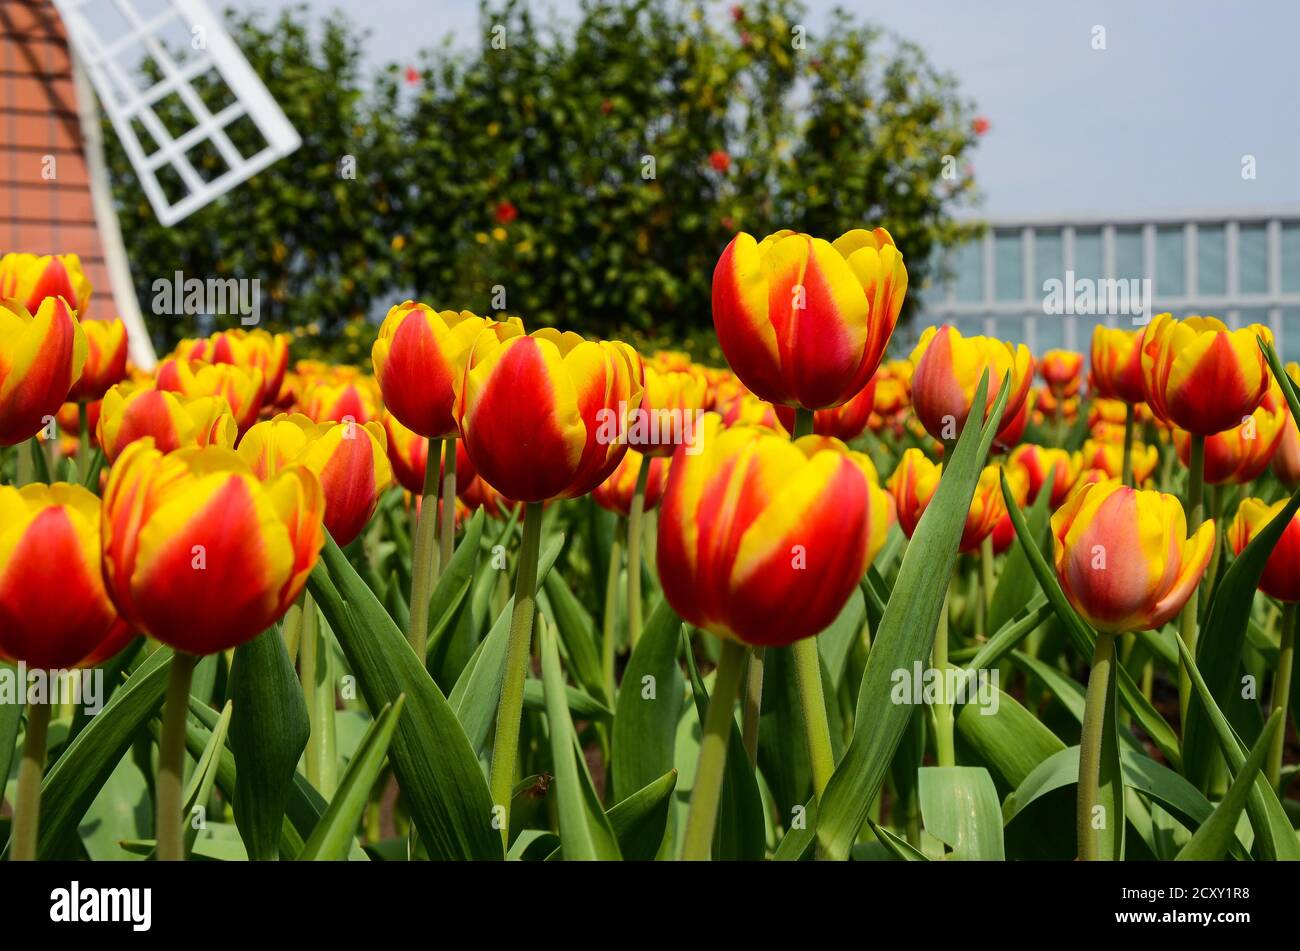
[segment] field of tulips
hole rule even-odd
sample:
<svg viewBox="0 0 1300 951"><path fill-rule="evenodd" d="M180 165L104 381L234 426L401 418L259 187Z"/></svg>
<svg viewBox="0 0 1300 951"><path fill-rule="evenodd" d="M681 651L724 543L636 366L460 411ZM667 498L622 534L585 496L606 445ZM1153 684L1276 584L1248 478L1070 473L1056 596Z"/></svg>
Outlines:
<svg viewBox="0 0 1300 951"><path fill-rule="evenodd" d="M332 366L290 352L288 336L239 328L184 342L149 372L128 364L125 331L93 296L75 257L10 254L0 260L0 770L5 780L0 835L9 859L628 860L1294 859L1300 856L1293 653L1300 574L1300 369L1282 366L1267 328L1162 314L1143 327L1098 327L1087 355L961 335L954 327L897 327L908 284L903 255L882 227L827 240L789 231L731 240L713 271L712 319L729 368L700 366L682 351L640 354L628 344L408 301L392 307L376 334L370 366Z"/></svg>

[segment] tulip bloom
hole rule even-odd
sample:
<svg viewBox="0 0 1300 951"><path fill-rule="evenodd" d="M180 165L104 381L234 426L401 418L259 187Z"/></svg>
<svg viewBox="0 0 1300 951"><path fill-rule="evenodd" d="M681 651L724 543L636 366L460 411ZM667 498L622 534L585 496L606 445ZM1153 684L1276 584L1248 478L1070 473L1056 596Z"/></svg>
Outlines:
<svg viewBox="0 0 1300 951"><path fill-rule="evenodd" d="M309 385L299 398L299 408L301 413L316 422L351 422L361 425L380 419L380 395L372 378L358 377L341 383L319 382Z"/></svg>
<svg viewBox="0 0 1300 951"><path fill-rule="evenodd" d="M779 433L789 433L781 421L774 405L747 393L734 400L730 405L720 408L723 426L727 428L744 425L761 426Z"/></svg>
<svg viewBox="0 0 1300 951"><path fill-rule="evenodd" d="M1214 317L1192 316L1180 321L1162 313L1147 326L1143 340L1141 360L1145 396L1157 418L1199 436L1209 436L1235 427L1258 407L1270 384L1270 372L1255 337L1260 336L1271 343L1272 335L1267 327L1258 324L1232 331Z"/></svg>
<svg viewBox="0 0 1300 951"><path fill-rule="evenodd" d="M163 456L147 439L129 444L111 470L103 501L102 524L104 576L111 598L127 622L187 655L204 655L232 648L257 636L278 620L300 593L325 541L322 522L326 502L318 478L304 466L289 465L263 484L236 453L223 448L185 449Z"/></svg>
<svg viewBox="0 0 1300 951"><path fill-rule="evenodd" d="M454 394L453 380L462 375L469 352L481 331L491 327L501 339L523 335L523 326L517 317L501 322L477 316L468 311L436 311L424 304L408 301L391 308L380 328L372 350L373 367L387 409L407 428L428 439L441 439L457 436L456 420L453 414Z"/></svg>
<svg viewBox="0 0 1300 951"><path fill-rule="evenodd" d="M417 496L423 495L429 440L408 429L390 413L385 411L382 417L382 423L387 439L387 451L396 481L407 491ZM463 494L464 489L478 476L461 441L456 439L456 459L455 468L457 479L458 494ZM441 482L446 450L444 446L439 468L439 484Z"/></svg>
<svg viewBox="0 0 1300 951"><path fill-rule="evenodd" d="M1280 601L1292 603L1300 602L1300 516L1296 516L1287 525L1268 558L1258 586L1262 592ZM1256 498L1242 499L1228 533L1228 539L1236 555L1240 555L1244 549L1285 507L1288 500L1284 498L1272 504Z"/></svg>
<svg viewBox="0 0 1300 951"><path fill-rule="evenodd" d="M263 406L274 406L279 402L289 360L289 336L285 334L272 334L259 328L251 331L239 328L215 333L207 338L181 341L176 350L176 356L182 359L237 366L246 371L258 370L262 377L261 402Z"/></svg>
<svg viewBox="0 0 1300 951"><path fill-rule="evenodd" d="M1031 503L1036 500L1054 466L1054 474L1050 492L1049 506L1054 509L1062 503L1074 486L1080 471L1080 456L1055 447L1044 447L1031 444L1022 444L1009 455L1008 466L1019 469L1025 473L1028 483L1028 496Z"/></svg>
<svg viewBox="0 0 1300 951"><path fill-rule="evenodd" d="M1091 343L1091 364L1090 379L1094 395L1108 399L1119 400L1132 405L1145 402L1141 362L1143 332L1097 325L1094 330Z"/></svg>
<svg viewBox="0 0 1300 951"><path fill-rule="evenodd" d="M914 412L931 436L944 442L956 439L970 414L980 379L986 369L989 373L989 384L982 419L986 419L997 398L1003 379L1010 375L1010 390L998 434L1010 429L1028 395L1033 377L1033 360L1028 348L1022 344L1015 346L984 336L964 337L952 326L925 329L911 357L915 368L911 382Z"/></svg>
<svg viewBox="0 0 1300 951"><path fill-rule="evenodd" d="M1016 534L1009 510L1006 510L1004 499L1004 513L995 526L991 536L994 555L1007 551L1016 538ZM1004 468L1003 471L1006 475L1017 507L1024 508L1029 502L1029 479L1022 468Z"/></svg>
<svg viewBox="0 0 1300 951"><path fill-rule="evenodd" d="M1100 631L1114 634L1158 628L1175 617L1189 600L1209 563L1215 539L1214 521L1205 521L1189 539L1182 504L1172 495L1150 490L1134 490L1112 480L1081 486L1052 517L1056 572L1065 594L1078 613Z"/></svg>
<svg viewBox="0 0 1300 951"><path fill-rule="evenodd" d="M211 364L170 358L159 366L156 376L158 388L190 397L209 396L220 396L225 398L236 421L240 433L246 432L258 418L261 408L261 397L263 382L261 371L256 369L245 370L230 364Z"/></svg>
<svg viewBox="0 0 1300 951"><path fill-rule="evenodd" d="M15 445L33 436L54 418L81 374L87 359L88 346L85 333L65 299L45 298L34 316L14 300L0 306L0 446Z"/></svg>
<svg viewBox="0 0 1300 951"><path fill-rule="evenodd" d="M1043 356L1039 370L1052 393L1059 399L1067 398L1075 395L1080 390L1083 361L1083 355L1077 352L1058 349L1048 350Z"/></svg>
<svg viewBox="0 0 1300 951"><path fill-rule="evenodd" d="M876 377L873 377L859 393L840 406L815 411L813 431L816 435L833 437L847 442L857 438L866 430L875 402ZM793 432L795 424L795 411L793 407L775 406L776 414L786 432Z"/></svg>
<svg viewBox="0 0 1300 951"><path fill-rule="evenodd" d="M1085 442L1079 458L1081 470L1099 470L1104 474L1102 479L1121 479L1123 456L1123 445L1115 443L1090 439ZM1159 453L1155 446L1134 443L1132 447L1131 459L1132 473L1135 483L1140 486L1151 478L1159 461Z"/></svg>
<svg viewBox="0 0 1300 951"><path fill-rule="evenodd" d="M1286 427L1290 425L1290 415L1282 406L1273 411L1261 405L1236 426L1206 437L1204 449L1204 480L1211 484L1243 484L1253 481L1267 468L1281 442ZM1174 431L1174 443L1183 465L1190 465L1191 435L1180 429Z"/></svg>
<svg viewBox="0 0 1300 951"><path fill-rule="evenodd" d="M715 269L712 288L712 310L719 343L736 375L759 397L773 403L819 409L840 405L859 393L877 369L896 324L909 282L902 256L885 228L872 230L856 229L831 242L787 230L779 231L758 242L747 233L739 233L725 249Z"/></svg>
<svg viewBox="0 0 1300 951"><path fill-rule="evenodd" d="M81 326L88 342L87 359L79 379L68 394L68 400L75 403L92 402L101 399L109 388L125 378L128 353L128 344L125 326L120 319L111 321L82 321Z"/></svg>
<svg viewBox="0 0 1300 951"><path fill-rule="evenodd" d="M819 633L833 621L884 542L889 528L889 507L886 495L869 476L865 457L837 442L809 436L794 442L754 427L721 428L721 421L712 413L706 419L702 452L691 456L681 446L673 458L660 513L657 559L665 597L684 620L723 637L755 646L782 646Z"/></svg>
<svg viewBox="0 0 1300 951"><path fill-rule="evenodd" d="M914 447L905 451L887 485L894 499L899 525L910 539L936 491L942 474L942 465L934 463L920 450ZM1000 487L999 466L989 465L982 470L967 516L959 546L959 552L970 553L979 549L985 538L991 535L1007 511Z"/></svg>
<svg viewBox="0 0 1300 951"><path fill-rule="evenodd" d="M103 400L96 429L96 440L109 464L114 463L129 444L148 436L159 451L166 453L181 448L215 446L233 448L238 435L238 428L226 398L220 395L191 397L162 390L150 385L119 384L109 389Z"/></svg>
<svg viewBox="0 0 1300 951"><path fill-rule="evenodd" d="M79 317L84 317L88 309L92 291L91 283L82 270L79 257L75 254L42 256L24 253L9 253L0 258L0 301L11 299L17 300L30 312L37 313L45 299L62 297Z"/></svg>
<svg viewBox="0 0 1300 951"><path fill-rule="evenodd" d="M507 497L526 502L585 495L607 478L628 449L624 437L643 399L643 370L640 358L632 348L621 342L590 342L577 335L549 328L503 340L489 328L481 332L470 352L466 373L455 380L455 411L461 436L478 473Z"/></svg>
<svg viewBox="0 0 1300 951"><path fill-rule="evenodd" d="M0 485L0 657L48 670L96 666L114 655L130 640L130 632L107 596L101 572L99 499L81 486L59 483L51 486L32 484L19 489Z"/></svg>
<svg viewBox="0 0 1300 951"><path fill-rule="evenodd" d="M358 537L373 515L380 496L393 482L393 471L387 458L385 433L377 421L361 425L349 422L316 424L301 414L283 414L253 426L240 442L237 452L259 479L267 480L289 465L303 465L319 478L325 501L324 525L338 545L346 546Z"/></svg>
<svg viewBox="0 0 1300 951"><path fill-rule="evenodd" d="M627 436L628 445L644 454L655 456L670 456L678 444L692 437L698 420L702 417L708 391L708 381L697 371L658 371L647 365L644 369L644 394L641 408Z"/></svg>
<svg viewBox="0 0 1300 951"><path fill-rule="evenodd" d="M633 495L637 479L643 465L649 460L649 471L645 488L644 511L652 510L659 503L664 489L669 460L661 456L647 456L635 450L629 450L623 459L606 480L592 491L593 499L603 508L627 518L631 512Z"/></svg>

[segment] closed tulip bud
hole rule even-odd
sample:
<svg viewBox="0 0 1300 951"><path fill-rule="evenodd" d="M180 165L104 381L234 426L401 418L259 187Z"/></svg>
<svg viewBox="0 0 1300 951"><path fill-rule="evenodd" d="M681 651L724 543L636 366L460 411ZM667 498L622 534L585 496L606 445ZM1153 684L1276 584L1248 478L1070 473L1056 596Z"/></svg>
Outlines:
<svg viewBox="0 0 1300 951"><path fill-rule="evenodd" d="M994 554L1001 554L1011 547L1016 538L1015 528L1009 512L1006 508L1004 499L1003 514L995 526L992 534ZM1029 503L1029 478L1021 468L1003 468L1015 501L1018 507L1022 508Z"/></svg>
<svg viewBox="0 0 1300 951"><path fill-rule="evenodd" d="M104 577L112 599L127 622L180 651L202 656L246 643L276 622L299 595L324 543L323 519L325 502L318 478L304 466L290 465L263 483L234 452L223 448L185 449L164 456L146 439L130 444L111 470L103 501Z"/></svg>
<svg viewBox="0 0 1300 951"><path fill-rule="evenodd" d="M699 420L702 416L708 392L708 382L702 374L694 370L678 370L660 371L648 366L644 367L644 394L640 412L636 416L626 438L630 447L647 455L664 456L671 455L677 444L691 437Z"/></svg>
<svg viewBox="0 0 1300 951"><path fill-rule="evenodd" d="M110 387L103 400L96 429L96 440L109 464L114 463L130 443L149 437L156 449L165 453L184 448L202 448L210 445L233 449L239 430L225 397L219 395L190 397L159 389L151 384L143 385L124 383Z"/></svg>
<svg viewBox="0 0 1300 951"><path fill-rule="evenodd" d="M1122 476L1123 453L1123 443L1108 442L1090 439L1085 442L1079 458L1081 469L1086 470L1100 470L1106 479L1118 479ZM1159 453L1155 446L1135 442L1132 446L1131 462L1134 481L1139 487L1151 478L1159 461Z"/></svg>
<svg viewBox="0 0 1300 951"><path fill-rule="evenodd" d="M1000 434L1010 429L1028 395L1033 377L1033 359L1026 345L1013 346L993 338L978 336L965 338L953 327L946 325L924 330L911 358L915 368L911 382L914 412L931 436L944 442L956 439L970 414L980 379L986 369L989 373L988 396L981 418L986 420L1005 377L1011 377L1010 390L999 429Z"/></svg>
<svg viewBox="0 0 1300 951"><path fill-rule="evenodd" d="M644 500L644 511L649 511L657 506L662 495L670 460L661 456L646 456L635 450L630 449L607 479L592 491L593 498L601 507L627 518L630 513L635 484L642 465L648 460L650 466Z"/></svg>
<svg viewBox="0 0 1300 951"><path fill-rule="evenodd" d="M1300 516L1293 516L1267 559L1258 584L1259 590L1272 597L1285 602L1300 602ZM1257 498L1244 498L1228 531L1228 540L1237 556L1285 507L1288 500L1284 498L1272 504Z"/></svg>
<svg viewBox="0 0 1300 951"><path fill-rule="evenodd" d="M1054 509L1063 502L1076 482L1080 468L1080 456L1055 447L1046 447L1030 444L1024 444L1017 447L1008 457L1008 467L1019 469L1025 473L1028 483L1028 498L1031 503L1036 500L1055 465L1053 480L1050 491L1049 506Z"/></svg>
<svg viewBox="0 0 1300 951"><path fill-rule="evenodd" d="M877 377L873 377L859 393L839 406L814 412L814 433L820 436L828 436L847 442L857 438L866 430L874 406ZM792 433L795 423L795 408L786 406L776 406L776 413L784 430Z"/></svg>
<svg viewBox="0 0 1300 951"><path fill-rule="evenodd" d="M859 393L877 369L896 324L909 283L902 256L885 228L872 230L854 229L832 242L787 230L779 231L758 242L747 233L739 233L724 250L713 274L712 303L714 323L722 350L736 375L759 397L773 403L819 409L840 405Z"/></svg>
<svg viewBox="0 0 1300 951"><path fill-rule="evenodd" d="M338 545L346 546L358 537L374 513L380 496L393 482L393 471L387 458L386 435L377 421L361 425L350 422L316 424L301 414L283 414L253 426L240 442L237 452L259 479L268 480L289 465L301 465L312 471L319 479L325 500L324 525Z"/></svg>
<svg viewBox="0 0 1300 951"><path fill-rule="evenodd" d="M228 364L213 364L169 358L160 365L156 374L157 388L190 397L209 396L220 396L225 399L237 424L240 433L246 432L256 421L261 410L262 374L258 369L247 370Z"/></svg>
<svg viewBox="0 0 1300 951"><path fill-rule="evenodd" d="M387 409L405 426L424 438L441 439L458 435L453 413L454 395L453 381L463 374L469 351L482 331L489 328L501 339L523 335L524 329L517 317L501 322L477 316L467 311L436 311L424 304L408 301L391 309L382 324L372 350L374 371Z"/></svg>
<svg viewBox="0 0 1300 951"><path fill-rule="evenodd" d="M1261 405L1233 427L1206 437L1204 451L1204 480L1211 484L1246 484L1261 475L1271 462L1284 434L1284 428L1290 424L1289 412L1282 408L1271 410ZM1174 442L1180 459L1185 466L1189 464L1191 449L1191 435L1179 428L1174 433Z"/></svg>
<svg viewBox="0 0 1300 951"><path fill-rule="evenodd" d="M88 344L87 358L80 377L67 396L70 402L91 402L101 399L110 387L126 379L128 344L125 325L121 320L105 321L86 321L80 322Z"/></svg>
<svg viewBox="0 0 1300 951"><path fill-rule="evenodd" d="M352 422L361 425L380 419L380 395L372 378L358 377L341 383L320 382L310 385L300 397L299 402L301 413L316 422Z"/></svg>
<svg viewBox="0 0 1300 951"><path fill-rule="evenodd" d="M1001 426L999 432L995 437L992 448L996 453L1006 453L1013 449L1021 440L1027 427L1030 415L1030 401L1026 399L1015 414L1009 418L1005 425Z"/></svg>
<svg viewBox="0 0 1300 951"><path fill-rule="evenodd" d="M42 256L24 253L9 253L0 258L0 301L16 299L30 312L36 313L47 298L63 298L71 309L84 319L88 310L93 287L82 269L79 258L76 254Z"/></svg>
<svg viewBox="0 0 1300 951"><path fill-rule="evenodd" d="M429 441L402 425L390 412L385 411L382 416L382 424L387 437L387 453L397 482L407 491L418 496L423 494ZM461 440L456 440L456 471L458 496L474 480L477 474ZM438 484L441 484L445 455L445 448L439 469Z"/></svg>
<svg viewBox="0 0 1300 951"><path fill-rule="evenodd" d="M264 407L276 406L280 401L290 354L290 337L286 334L273 334L261 329L248 330L238 328L216 333L206 338L182 341L176 348L176 356L181 359L236 366L247 371L258 370L262 376L261 402Z"/></svg>
<svg viewBox="0 0 1300 951"><path fill-rule="evenodd" d="M1046 351L1038 369L1053 394L1059 398L1074 396L1080 390L1082 379L1083 355L1077 352L1058 349Z"/></svg>
<svg viewBox="0 0 1300 951"><path fill-rule="evenodd" d="M1146 399L1141 368L1142 332L1098 325L1094 329L1091 344L1091 363L1090 380L1093 395L1130 404L1143 403Z"/></svg>
<svg viewBox="0 0 1300 951"><path fill-rule="evenodd" d="M1064 592L1076 611L1100 632L1117 633L1157 629L1178 615L1197 587L1209 563L1216 538L1213 520L1203 523L1191 538L1186 537L1187 523L1181 503L1172 495L1150 490L1134 490L1114 480L1082 485L1052 517L1056 572Z"/></svg>
<svg viewBox="0 0 1300 951"><path fill-rule="evenodd" d="M920 450L914 447L905 451L887 485L894 499L899 525L908 538L912 537L924 512L937 490L942 473L942 465L933 462ZM969 553L977 550L987 536L991 535L1007 511L1001 492L999 466L989 465L982 470L968 511L958 551ZM1013 481L1021 476L1008 477Z"/></svg>
<svg viewBox="0 0 1300 951"><path fill-rule="evenodd" d="M107 596L101 572L100 500L80 486L58 483L50 486L35 484L18 489L0 485L0 657L45 670L96 666L117 653L130 640L130 632Z"/></svg>
<svg viewBox="0 0 1300 951"><path fill-rule="evenodd" d="M1273 458L1273 472L1283 484L1293 488L1300 485L1300 433L1294 420L1288 417L1288 423L1283 426L1283 433Z"/></svg>
<svg viewBox="0 0 1300 951"><path fill-rule="evenodd" d="M1141 358L1145 398L1158 419L1198 435L1209 436L1235 427L1259 405L1269 386L1271 374L1255 337L1260 336L1271 343L1272 335L1267 327L1258 324L1232 331L1214 317L1193 316L1179 321L1166 314L1158 315L1145 329Z"/></svg>
<svg viewBox="0 0 1300 951"><path fill-rule="evenodd" d="M455 412L462 440L479 475L510 499L527 502L585 495L607 478L626 452L625 434L643 400L643 366L634 349L621 342L594 342L549 328L503 340L489 328L481 332L471 351L466 372L455 381Z"/></svg>
<svg viewBox="0 0 1300 951"><path fill-rule="evenodd" d="M886 539L890 524L888 496L870 478L863 454L849 451L842 443L809 437L793 442L759 428L741 427L723 430L716 414L707 415L701 452L692 456L681 446L673 457L659 517L657 563L665 597L682 619L713 633L755 646L782 646L819 633L834 620Z"/></svg>
<svg viewBox="0 0 1300 951"><path fill-rule="evenodd" d="M67 302L61 298L45 298L34 316L17 300L0 302L0 446L12 446L29 439L54 418L81 374L87 358L88 347L85 333Z"/></svg>

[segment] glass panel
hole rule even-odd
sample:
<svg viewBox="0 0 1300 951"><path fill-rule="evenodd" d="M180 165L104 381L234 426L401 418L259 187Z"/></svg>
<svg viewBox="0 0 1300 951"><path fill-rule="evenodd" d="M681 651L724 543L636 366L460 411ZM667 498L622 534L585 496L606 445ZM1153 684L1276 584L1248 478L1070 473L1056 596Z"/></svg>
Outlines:
<svg viewBox="0 0 1300 951"><path fill-rule="evenodd" d="M1025 318L1021 315L1002 315L995 318L993 335L998 339L1014 343L1022 343L1026 341Z"/></svg>
<svg viewBox="0 0 1300 951"><path fill-rule="evenodd" d="M1237 312L1238 316L1235 325L1237 327L1246 327L1252 324L1260 324L1267 327L1269 323L1269 313L1267 308L1242 308Z"/></svg>
<svg viewBox="0 0 1300 951"><path fill-rule="evenodd" d="M1115 277L1129 279L1134 278L1141 279L1144 275L1144 260L1142 234L1140 229L1126 229L1116 229L1114 237Z"/></svg>
<svg viewBox="0 0 1300 951"><path fill-rule="evenodd" d="M1156 238L1156 293L1162 297L1184 297L1186 280L1185 267L1184 232L1181 226L1158 227Z"/></svg>
<svg viewBox="0 0 1300 951"><path fill-rule="evenodd" d="M1281 325L1281 338L1279 342L1279 352L1284 362L1300 361L1300 309L1296 308L1283 309Z"/></svg>
<svg viewBox="0 0 1300 951"><path fill-rule="evenodd" d="M1065 344L1064 327L1066 318L1058 315L1044 315L1040 313L1035 317L1036 356L1040 356L1048 350L1063 348Z"/></svg>
<svg viewBox="0 0 1300 951"><path fill-rule="evenodd" d="M1300 223L1283 224L1281 231L1281 280L1283 293L1300 293Z"/></svg>
<svg viewBox="0 0 1300 951"><path fill-rule="evenodd" d="M983 300L982 243L977 241L964 244L955 249L952 261L955 270L954 287L956 301L973 302Z"/></svg>
<svg viewBox="0 0 1300 951"><path fill-rule="evenodd" d="M1073 349L1086 354L1090 351L1093 333L1096 327L1107 325L1106 316L1080 316L1075 318L1075 337Z"/></svg>
<svg viewBox="0 0 1300 951"><path fill-rule="evenodd" d="M1239 230L1238 245L1238 272L1239 292L1243 294L1264 294L1268 292L1268 252L1266 227L1261 224L1242 225Z"/></svg>
<svg viewBox="0 0 1300 951"><path fill-rule="evenodd" d="M1220 225L1198 227L1197 238L1197 271L1198 283L1196 296L1201 298L1213 296L1222 296L1226 294L1226 240L1224 228Z"/></svg>
<svg viewBox="0 0 1300 951"><path fill-rule="evenodd" d="M1097 280L1102 277L1102 255L1101 234L1099 230L1078 230L1075 235L1074 256L1074 270L1076 279L1086 279Z"/></svg>
<svg viewBox="0 0 1300 951"><path fill-rule="evenodd" d="M1062 237L1060 231L1037 231L1035 234L1034 247L1035 281L1034 292L1036 296L1044 295L1043 284L1050 279L1064 280Z"/></svg>
<svg viewBox="0 0 1300 951"><path fill-rule="evenodd" d="M1014 300L1019 301L1024 299L1022 237L1020 231L996 233L994 241L995 280L995 295L997 300Z"/></svg>
<svg viewBox="0 0 1300 951"><path fill-rule="evenodd" d="M976 317L966 316L953 319L952 323L961 334L965 337L980 335L984 335L984 321L982 317Z"/></svg>

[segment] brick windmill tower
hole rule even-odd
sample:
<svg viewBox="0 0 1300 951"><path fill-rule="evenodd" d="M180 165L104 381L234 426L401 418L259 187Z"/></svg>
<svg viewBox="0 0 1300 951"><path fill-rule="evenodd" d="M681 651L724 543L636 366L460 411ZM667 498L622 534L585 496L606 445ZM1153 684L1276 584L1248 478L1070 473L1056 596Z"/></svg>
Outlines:
<svg viewBox="0 0 1300 951"><path fill-rule="evenodd" d="M298 135L204 0L0 0L0 252L77 253L96 290L91 312L110 309L127 324L134 362L147 369L155 359L137 299L110 189L103 149L101 115L107 115L161 223L171 226L298 147ZM237 123L254 125L265 147L240 152L226 131ZM192 159L198 150L214 151L221 159L219 172L199 174ZM192 119L176 130L177 112ZM165 125L158 113L165 106L171 121Z"/></svg>

